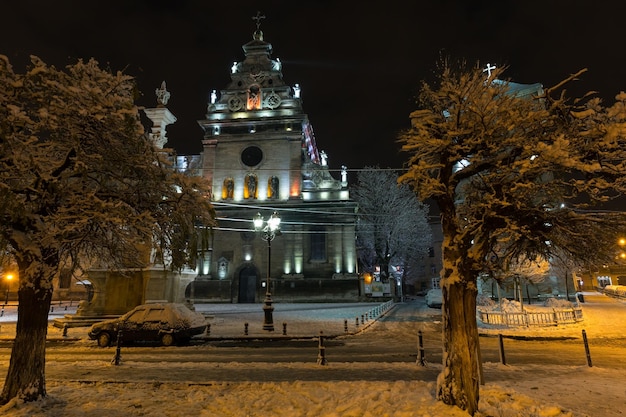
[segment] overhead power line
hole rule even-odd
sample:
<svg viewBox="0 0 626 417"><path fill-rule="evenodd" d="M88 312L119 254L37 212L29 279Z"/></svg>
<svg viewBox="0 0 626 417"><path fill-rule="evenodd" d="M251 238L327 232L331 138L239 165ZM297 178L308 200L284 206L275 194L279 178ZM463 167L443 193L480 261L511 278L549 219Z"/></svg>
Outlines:
<svg viewBox="0 0 626 417"><path fill-rule="evenodd" d="M293 212L313 214L334 215L353 215L357 213L349 212L337 212L331 211L310 209L295 207L264 206L260 205L246 204L232 203L216 201L210 203L214 206L232 207L252 209L261 210L259 211L272 210L282 212Z"/></svg>

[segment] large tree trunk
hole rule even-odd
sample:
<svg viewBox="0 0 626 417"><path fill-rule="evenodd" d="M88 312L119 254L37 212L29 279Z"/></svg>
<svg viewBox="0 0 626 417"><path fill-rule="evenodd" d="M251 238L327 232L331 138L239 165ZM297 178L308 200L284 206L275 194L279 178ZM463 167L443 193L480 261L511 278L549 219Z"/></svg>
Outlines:
<svg viewBox="0 0 626 417"><path fill-rule="evenodd" d="M465 410L472 416L478 409L479 394L478 351L478 336L476 318L476 288L463 282L444 278L442 287L443 301L442 311L443 331L443 369L437 380L437 397L446 404L453 405Z"/></svg>
<svg viewBox="0 0 626 417"><path fill-rule="evenodd" d="M2 393L0 397L0 404L5 404L15 396L26 401L33 401L46 394L45 377L45 347L48 324L48 317L52 296L52 285L43 286L39 285L20 285L18 292L18 318L14 343L7 375ZM20 268L21 277L25 276L26 272Z"/></svg>

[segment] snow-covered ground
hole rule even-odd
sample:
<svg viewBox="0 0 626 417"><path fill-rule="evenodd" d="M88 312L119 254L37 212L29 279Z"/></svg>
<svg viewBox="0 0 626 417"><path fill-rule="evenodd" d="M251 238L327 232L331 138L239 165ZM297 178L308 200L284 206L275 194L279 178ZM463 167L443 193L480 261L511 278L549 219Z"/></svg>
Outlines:
<svg viewBox="0 0 626 417"><path fill-rule="evenodd" d="M154 363L125 361L122 366L115 367L108 362L77 362L48 360L47 367L69 377L47 380L48 397L33 403L12 402L0 408L1 416L95 416L99 417L136 416L242 416L322 416L326 417L387 416L405 417L422 416L465 416L465 412L435 401L435 378L406 378L406 367L418 365L403 363L337 363L330 361L325 367L312 362L252 363L231 363L191 362L181 353L180 363L172 364L158 361ZM486 385L481 386L479 416L530 416L549 417L563 416L616 417L626 414L626 395L623 384L626 379L626 370L583 366L554 365L548 366L505 366L498 363L484 363ZM585 319L584 324L554 329L518 329L526 335L579 335L583 327L591 337L625 338L626 332L626 304L598 294L586 293L583 308ZM275 322L288 321L289 332L308 334L323 328L325 332L343 331L343 318L356 317L368 310L372 305L353 305L350 310L328 309L322 314L314 306L302 317L288 312L289 305L276 304ZM242 315L227 311L230 306L213 306L216 310L206 313L213 316L212 332L242 332ZM265 370L278 377L271 381L239 381L235 378L211 377L217 375L261 373ZM107 380L91 379L78 369L82 365L88 367L100 367L108 372L119 370L118 377ZM164 373L178 373L183 376L192 369L207 376L201 381L183 378L178 382L162 382ZM250 323L251 335L259 327L262 317L258 310L259 305L253 305L244 316ZM384 325L391 336L404 334L406 323L399 321L386 321ZM7 313L1 320L0 338L11 333L12 320ZM349 375L376 372L385 378L354 380ZM297 375L302 372L319 373L319 379L298 380ZM346 377L339 380L326 380L325 374L345 373ZM427 364L427 370L436 372L442 367L438 364ZM50 329L50 336L60 335L60 329ZM69 329L70 336L80 334L81 330ZM81 340L78 344L94 342Z"/></svg>

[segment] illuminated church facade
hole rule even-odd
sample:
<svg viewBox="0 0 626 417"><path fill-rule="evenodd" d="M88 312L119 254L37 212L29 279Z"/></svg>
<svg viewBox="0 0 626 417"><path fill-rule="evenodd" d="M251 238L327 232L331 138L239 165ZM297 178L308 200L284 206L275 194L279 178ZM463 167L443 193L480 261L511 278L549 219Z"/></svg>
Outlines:
<svg viewBox="0 0 626 417"><path fill-rule="evenodd" d="M272 45L264 40L257 21L257 28L251 41L243 45L244 59L230 67L230 83L221 91L213 90L205 118L198 122L204 133L201 155L178 156L176 167L193 175L202 175L211 183L212 202L216 211L217 225L212 231L208 249L198 263L197 276L185 289L185 298L207 302L257 302L263 299L269 275L272 296L276 301L357 300L360 294L355 241L356 203L349 198L346 167L332 175L328 167L326 154L318 150L310 121L302 106L301 90L298 84L288 85L283 81L281 60L272 58ZM281 234L271 241L271 259L268 253L269 245L254 229L252 220L258 214L267 219L275 212L281 217ZM165 120L152 118L155 126Z"/></svg>
<svg viewBox="0 0 626 417"><path fill-rule="evenodd" d="M243 45L244 59L230 67L231 82L223 89L211 93L205 118L198 122L203 132L203 152L198 155L172 155L175 169L191 175L206 177L211 187L211 198L216 214L216 226L209 230L206 250L202 250L196 267L173 272L155 259L148 260L145 268L122 273L93 267L81 279L94 295L81 303L76 316L95 316L121 314L140 304L153 300L194 303L254 303L263 301L270 289L273 301L301 302L320 301L357 301L366 295L357 270L356 221L357 204L349 198L346 167L332 176L327 163L327 155L317 148L311 124L303 110L300 86L287 84L283 81L281 61L271 57L272 45L264 40L258 22L251 41ZM157 107L142 110L152 125L146 134L158 149L164 149L168 125L176 122L176 117L166 108L170 95L164 82L156 91ZM281 219L280 235L269 241L254 229L253 220L257 215L267 219L275 212Z"/></svg>

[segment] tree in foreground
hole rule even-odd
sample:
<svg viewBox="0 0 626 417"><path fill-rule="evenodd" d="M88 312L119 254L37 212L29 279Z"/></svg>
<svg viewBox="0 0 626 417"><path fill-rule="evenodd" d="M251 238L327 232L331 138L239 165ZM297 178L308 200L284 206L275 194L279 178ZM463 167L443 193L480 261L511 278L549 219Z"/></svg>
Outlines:
<svg viewBox="0 0 626 417"><path fill-rule="evenodd" d="M359 257L365 271L372 271L375 266L380 266L381 281L388 281L389 265L402 265L404 269L415 264L417 259L421 260L431 246L432 236L428 220L428 207L420 202L413 191L405 184L397 184L397 174L393 171L369 167L359 172L356 185L351 189L351 195L358 204L358 219L357 238L359 250Z"/></svg>
<svg viewBox="0 0 626 417"><path fill-rule="evenodd" d="M443 237L441 282L443 297L443 367L437 381L437 397L445 403L457 406L472 415L477 411L479 399L478 337L476 315L477 278L483 271L494 270L517 259L552 259L556 254L583 262L602 259L625 224L624 213L596 208L626 191L626 94L620 93L611 107L604 107L600 100L589 95L574 101L567 100L561 88L585 71L574 75L536 97L519 97L509 87L509 83L498 79L504 69L494 70L489 78L481 69L444 62L436 86L423 83L418 102L419 109L411 114L411 128L399 136L404 150L409 154L406 173L399 180L412 184L421 199L432 199L440 208Z"/></svg>
<svg viewBox="0 0 626 417"><path fill-rule="evenodd" d="M102 70L95 61L78 62L62 71L47 65L34 56L25 74L16 73L5 56L0 56L0 243L3 255L12 259L19 269L18 319L8 372L0 399L0 405L15 397L30 401L46 395L45 378L45 343L53 289L52 282L62 268L84 268L97 261L111 268L140 268L144 266L146 249L155 245L172 261L172 267L181 267L194 256L186 247L192 241L198 224L211 224L213 215L202 180L185 177L168 168L164 153L156 149L144 133L134 101L135 86L131 76Z"/></svg>

